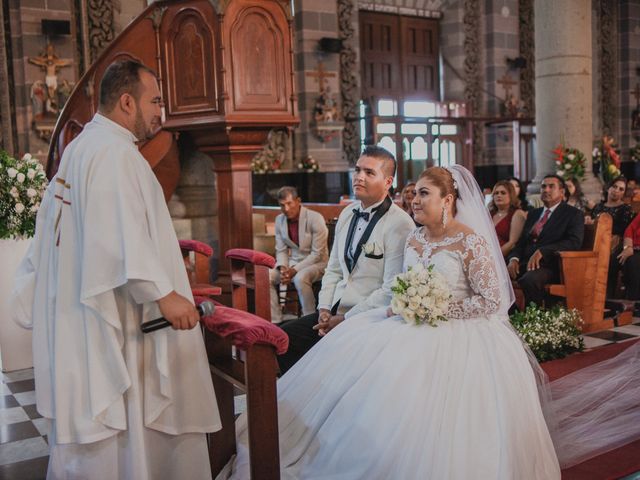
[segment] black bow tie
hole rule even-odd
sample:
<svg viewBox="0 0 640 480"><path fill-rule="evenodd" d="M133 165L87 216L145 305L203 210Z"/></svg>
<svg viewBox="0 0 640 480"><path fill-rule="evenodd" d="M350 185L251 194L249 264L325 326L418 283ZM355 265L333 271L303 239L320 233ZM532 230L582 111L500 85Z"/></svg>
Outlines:
<svg viewBox="0 0 640 480"><path fill-rule="evenodd" d="M366 221L370 220L369 219L370 213L368 212L360 211L360 209L356 208L357 209L353 209L354 216L357 218L362 218Z"/></svg>

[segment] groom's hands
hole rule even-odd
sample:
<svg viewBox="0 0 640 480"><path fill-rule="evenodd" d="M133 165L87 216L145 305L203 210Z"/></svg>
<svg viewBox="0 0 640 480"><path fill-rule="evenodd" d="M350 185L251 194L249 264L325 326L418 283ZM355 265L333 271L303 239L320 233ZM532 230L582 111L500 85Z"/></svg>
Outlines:
<svg viewBox="0 0 640 480"><path fill-rule="evenodd" d="M331 315L330 311L326 309L319 309L318 324L313 327L314 330L317 330L320 336L325 336L327 333L344 320L344 315Z"/></svg>

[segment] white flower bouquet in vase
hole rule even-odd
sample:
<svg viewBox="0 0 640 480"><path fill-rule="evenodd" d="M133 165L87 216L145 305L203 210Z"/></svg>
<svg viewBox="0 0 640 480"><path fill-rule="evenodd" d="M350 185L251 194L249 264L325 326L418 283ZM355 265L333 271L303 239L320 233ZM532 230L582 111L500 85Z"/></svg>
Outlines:
<svg viewBox="0 0 640 480"><path fill-rule="evenodd" d="M12 312L9 299L14 285L14 276L19 264L27 250L35 230L36 217L42 197L47 185L47 179L41 164L29 154L24 155L21 159L17 159L0 149L0 264L2 268L0 272L0 363L3 371L10 371L33 367L31 339L31 332L17 325L12 319Z"/></svg>
<svg viewBox="0 0 640 480"><path fill-rule="evenodd" d="M409 268L407 272L397 275L391 288L392 296L391 308L393 313L401 315L405 322L417 325L427 324L435 327L440 322L447 320L446 316L449 306L451 296L447 282L443 275L434 269L433 265L426 267L420 263Z"/></svg>

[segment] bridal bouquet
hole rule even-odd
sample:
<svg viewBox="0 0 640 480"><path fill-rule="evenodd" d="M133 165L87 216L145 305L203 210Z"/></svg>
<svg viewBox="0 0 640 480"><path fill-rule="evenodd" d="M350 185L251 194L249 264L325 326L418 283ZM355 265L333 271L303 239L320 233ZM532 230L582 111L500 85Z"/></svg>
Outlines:
<svg viewBox="0 0 640 480"><path fill-rule="evenodd" d="M425 267L419 262L405 273L397 275L391 288L393 294L391 306L393 312L402 316L406 322L417 325L426 324L436 327L438 321L447 321L445 315L448 309L451 297L446 280L443 275L433 269L433 265Z"/></svg>

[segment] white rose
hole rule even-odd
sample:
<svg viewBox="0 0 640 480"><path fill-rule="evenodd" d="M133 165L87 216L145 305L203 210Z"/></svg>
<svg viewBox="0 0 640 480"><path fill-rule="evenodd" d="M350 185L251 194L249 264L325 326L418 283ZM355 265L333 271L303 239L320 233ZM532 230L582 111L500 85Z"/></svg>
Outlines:
<svg viewBox="0 0 640 480"><path fill-rule="evenodd" d="M571 168L571 164L567 163L564 166L565 170L569 170Z"/></svg>
<svg viewBox="0 0 640 480"><path fill-rule="evenodd" d="M573 161L575 158L575 154L570 154L566 157L570 160Z"/></svg>
<svg viewBox="0 0 640 480"><path fill-rule="evenodd" d="M392 311L397 314L401 313L406 306L406 304L399 299L394 297L392 300L391 305Z"/></svg>
<svg viewBox="0 0 640 480"><path fill-rule="evenodd" d="M10 191L10 193L13 198L17 198L19 197L19 193L16 187L14 186L13 186Z"/></svg>
<svg viewBox="0 0 640 480"><path fill-rule="evenodd" d="M38 171L42 171L43 169L43 168L42 164L38 163L37 162L36 168Z"/></svg>
<svg viewBox="0 0 640 480"><path fill-rule="evenodd" d="M556 173L556 175L561 176L563 176L565 172L562 170L558 170Z"/></svg>
<svg viewBox="0 0 640 480"><path fill-rule="evenodd" d="M25 210L25 206L21 203L16 203L15 208L16 213L20 214Z"/></svg>
<svg viewBox="0 0 640 480"><path fill-rule="evenodd" d="M27 174L27 178L29 178L31 180L35 178L37 172L36 171L36 170L29 168Z"/></svg>
<svg viewBox="0 0 640 480"><path fill-rule="evenodd" d="M417 291L415 287L411 286L407 289L406 294L410 297L414 297L417 293Z"/></svg>
<svg viewBox="0 0 640 480"><path fill-rule="evenodd" d="M17 176L17 180L19 183L23 183L24 182L26 177L25 176L23 173L18 173Z"/></svg>
<svg viewBox="0 0 640 480"><path fill-rule="evenodd" d="M14 178L17 176L18 172L16 169L11 167L7 169L7 174L8 174L10 178Z"/></svg>
<svg viewBox="0 0 640 480"><path fill-rule="evenodd" d="M39 207L39 203L35 204L30 207L30 212L35 213L38 211Z"/></svg>
<svg viewBox="0 0 640 480"><path fill-rule="evenodd" d="M32 155L30 153L26 153L22 158L23 161L27 161L27 162L32 160Z"/></svg>
<svg viewBox="0 0 640 480"><path fill-rule="evenodd" d="M596 146L596 148L594 148L592 152L592 156L594 157L598 156L599 152L599 150Z"/></svg>

